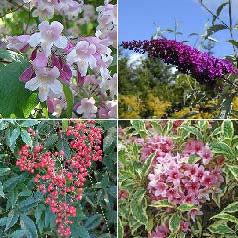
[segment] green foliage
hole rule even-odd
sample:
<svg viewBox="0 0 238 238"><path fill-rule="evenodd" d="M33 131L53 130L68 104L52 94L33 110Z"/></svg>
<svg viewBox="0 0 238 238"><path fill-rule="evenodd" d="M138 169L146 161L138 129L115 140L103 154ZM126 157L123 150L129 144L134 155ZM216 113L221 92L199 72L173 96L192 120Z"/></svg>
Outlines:
<svg viewBox="0 0 238 238"><path fill-rule="evenodd" d="M37 190L34 181L34 175L27 172L21 172L16 164L16 160L18 156L18 151L24 143L32 145L39 142L48 149L56 149L61 139L57 133L58 129L63 128L68 125L68 121L51 121L29 120L25 121L13 120L1 120L0 123L0 212L0 237L3 238L54 238L59 237L56 231L56 226L55 222L56 216L45 202L43 194ZM71 238L88 238L101 237L116 238L117 216L116 202L117 194L116 162L117 158L116 153L116 121L97 121L96 125L102 128L104 137L103 145L104 147L104 154L102 162L95 162L88 171L89 174L83 190L83 200L76 205L77 211L77 216L73 218L74 222L71 227L72 233ZM28 126L32 128L36 131L36 136L32 141L27 131Z"/></svg>

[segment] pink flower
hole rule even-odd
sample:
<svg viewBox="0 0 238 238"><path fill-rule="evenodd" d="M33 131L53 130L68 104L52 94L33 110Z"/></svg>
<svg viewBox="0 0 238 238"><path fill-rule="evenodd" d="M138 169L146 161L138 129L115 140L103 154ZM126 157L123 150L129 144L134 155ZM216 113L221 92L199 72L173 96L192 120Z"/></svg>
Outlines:
<svg viewBox="0 0 238 238"><path fill-rule="evenodd" d="M90 42L85 41L81 41L77 43L77 44L67 56L67 61L71 66L73 63L77 63L79 72L81 73L81 76L86 76L89 65L91 68L92 69L96 67L96 60L94 56L94 55L96 52L96 46L93 44L88 43Z"/></svg>
<svg viewBox="0 0 238 238"><path fill-rule="evenodd" d="M185 146L184 151L185 153L192 154L198 154L203 150L204 146L203 142L194 140L192 140Z"/></svg>
<svg viewBox="0 0 238 238"><path fill-rule="evenodd" d="M106 106L108 110L108 114L109 118L117 118L117 101L107 101L106 104Z"/></svg>
<svg viewBox="0 0 238 238"><path fill-rule="evenodd" d="M43 67L44 68L39 68L35 71L36 75L37 76L33 78L27 82L26 81L25 88L26 88L32 91L34 91L39 88L39 98L41 102L46 101L50 93L52 93L56 95L62 95L63 93L62 85L61 84L57 79L60 75L60 74L59 70L55 67L51 68Z"/></svg>
<svg viewBox="0 0 238 238"><path fill-rule="evenodd" d="M159 225L161 226L157 226L153 232L149 234L148 238L167 238L170 233L169 227L166 225Z"/></svg>
<svg viewBox="0 0 238 238"><path fill-rule="evenodd" d="M30 80L34 77L36 76L35 73L34 68L33 70L33 66L31 66L27 68L21 75L19 79L20 81L25 82L29 81Z"/></svg>
<svg viewBox="0 0 238 238"><path fill-rule="evenodd" d="M82 117L85 118L94 118L96 117L97 107L95 105L95 101L92 97L90 98L83 98L80 102L80 103L75 109L78 114L82 114Z"/></svg>
<svg viewBox="0 0 238 238"><path fill-rule="evenodd" d="M177 168L172 168L172 169L168 171L168 175L167 182L171 182L176 186L180 185L181 174Z"/></svg>
<svg viewBox="0 0 238 238"><path fill-rule="evenodd" d="M41 22L38 27L40 32L34 33L34 34L30 36L29 42L30 46L35 47L39 45L40 44L47 57L50 55L52 46L55 46L59 48L63 49L67 47L67 39L66 37L61 35L61 34L63 30L63 26L60 22L54 21L50 24L46 21Z"/></svg>
<svg viewBox="0 0 238 238"><path fill-rule="evenodd" d="M22 52L26 52L25 51L29 44L28 43L29 38L30 40L30 36L28 35L21 35L19 36L7 36L6 38L9 43L8 42L7 48L14 50L18 50Z"/></svg>
<svg viewBox="0 0 238 238"><path fill-rule="evenodd" d="M211 150L210 150L208 146L204 146L206 147L203 147L201 151L199 152L199 156L200 155L202 159L204 164L208 164L211 159L213 158L213 154Z"/></svg>

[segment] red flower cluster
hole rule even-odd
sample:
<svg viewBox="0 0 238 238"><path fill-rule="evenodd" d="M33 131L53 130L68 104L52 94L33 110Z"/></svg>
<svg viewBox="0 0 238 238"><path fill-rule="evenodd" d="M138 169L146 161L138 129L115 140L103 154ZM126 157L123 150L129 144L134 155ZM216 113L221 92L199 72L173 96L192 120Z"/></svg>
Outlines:
<svg viewBox="0 0 238 238"><path fill-rule="evenodd" d="M71 154L69 159L65 154L64 149L53 152L44 150L46 149L41 145L36 145L33 149L28 145L24 145L18 153L19 154L19 158L15 164L23 171L28 171L33 174L36 173L34 182L38 184L39 190L46 194L45 202L50 205L52 212L57 214L57 218L55 222L59 225L57 231L61 236L69 236L71 233L70 226L68 226L74 222L70 218L76 216L76 209L73 205L74 201L78 201L82 199L82 188L86 180L87 172L87 167L91 166L91 161L102 161L102 155L101 145L102 141L102 129L94 126L94 121L88 121L84 123L80 123L76 121L72 121L72 124L67 129L66 136L70 149ZM29 133L34 137L33 129L28 129ZM58 133L61 139L63 138L63 134L61 130Z"/></svg>

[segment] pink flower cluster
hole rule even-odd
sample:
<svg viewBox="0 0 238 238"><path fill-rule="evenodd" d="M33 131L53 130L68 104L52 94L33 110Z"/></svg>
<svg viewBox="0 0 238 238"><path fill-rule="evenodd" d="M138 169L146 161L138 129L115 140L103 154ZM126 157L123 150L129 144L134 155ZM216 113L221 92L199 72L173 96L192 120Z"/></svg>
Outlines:
<svg viewBox="0 0 238 238"><path fill-rule="evenodd" d="M141 154L141 160L144 161L154 152L155 156L148 177L148 190L152 200L152 203L162 200L166 200L172 204L176 205L187 204L192 204L197 205L197 208L187 212L188 217L195 221L195 216L202 214L201 208L203 203L210 200L210 195L219 192L219 188L223 180L220 169L216 162L212 163L213 154L208 145L205 145L202 141L196 140L190 140L185 146L182 152L179 152L171 138L162 136L155 136L144 141L142 140L136 141L143 146L140 150ZM162 226L161 227L157 227L150 237L167 237L168 229ZM194 163L188 160L194 158Z"/></svg>
<svg viewBox="0 0 238 238"><path fill-rule="evenodd" d="M77 17L78 15L82 10L82 9L84 2L83 0L78 1L72 0L23 0L24 3L30 3L31 8L34 8L33 13L32 12L33 17L39 17L40 20L44 20L45 18L49 18L49 19L53 18L54 14L63 15L67 16L69 18Z"/></svg>
<svg viewBox="0 0 238 238"><path fill-rule="evenodd" d="M91 118L117 118L117 74L111 75L110 68L112 64L113 60L111 47L115 47L116 43L116 12L117 6L106 2L105 6L98 7L99 14L98 18L99 24L95 36L71 38L63 35L64 26L59 22L55 21L51 23L47 21L41 22L38 27L38 31L30 35L12 36L7 37L8 44L6 48L28 53L30 58L31 66L24 71L20 78L21 81L25 83L25 88L32 91L39 90L38 96L41 102L47 101L48 110L54 117L60 117L63 111L72 105L67 105L67 101L64 90L64 85L68 85L72 93L74 103L73 108L72 117ZM53 1L45 1L48 3L43 7L47 9L47 4L54 5L69 4L70 1L61 1L57 4ZM41 6L39 1L37 1L37 6Z"/></svg>

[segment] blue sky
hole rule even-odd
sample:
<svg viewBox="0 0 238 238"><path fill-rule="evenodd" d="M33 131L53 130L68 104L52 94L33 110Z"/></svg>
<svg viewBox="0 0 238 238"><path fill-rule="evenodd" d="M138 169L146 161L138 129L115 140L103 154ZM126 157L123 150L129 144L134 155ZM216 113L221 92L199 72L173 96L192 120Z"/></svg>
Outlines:
<svg viewBox="0 0 238 238"><path fill-rule="evenodd" d="M210 14L205 11L195 0L119 0L119 41L150 39L153 34L155 33L158 26L162 29L174 28L176 19L179 24L179 31L183 32L184 35L177 38L178 41L187 40L191 40L189 44L193 46L195 38L187 36L193 32L204 33L204 27L206 22L211 19ZM220 41L214 49L214 55L218 57L222 57L233 53L230 43L224 42L230 39L228 30L212 36ZM204 0L214 12L219 5L224 0ZM234 16L237 15L236 19L233 20L238 22L238 0L233 0L233 6ZM222 17L226 23L228 21L228 8L226 8ZM174 34L169 34L166 38L174 39ZM238 33L236 38L238 42Z"/></svg>

